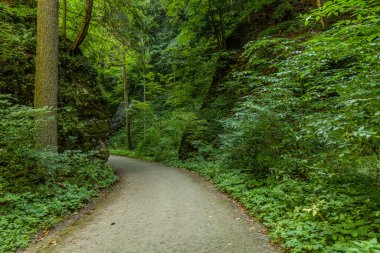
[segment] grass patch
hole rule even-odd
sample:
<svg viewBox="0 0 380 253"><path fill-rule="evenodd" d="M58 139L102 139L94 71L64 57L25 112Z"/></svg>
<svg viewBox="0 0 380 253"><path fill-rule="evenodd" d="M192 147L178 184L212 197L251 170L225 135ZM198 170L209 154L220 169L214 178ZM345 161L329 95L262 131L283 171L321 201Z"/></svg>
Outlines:
<svg viewBox="0 0 380 253"><path fill-rule="evenodd" d="M119 149L110 149L110 153L111 155L120 156L125 156L127 157L140 159L148 161L153 161L155 160L151 157L147 156L142 156L137 153L134 151Z"/></svg>

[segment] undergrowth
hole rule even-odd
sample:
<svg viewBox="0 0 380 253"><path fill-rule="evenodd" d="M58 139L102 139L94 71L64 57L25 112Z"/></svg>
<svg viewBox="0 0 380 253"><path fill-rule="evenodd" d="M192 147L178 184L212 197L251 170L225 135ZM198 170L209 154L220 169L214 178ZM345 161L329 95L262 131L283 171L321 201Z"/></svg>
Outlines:
<svg viewBox="0 0 380 253"><path fill-rule="evenodd" d="M38 110L19 105L14 105L14 100L8 96L0 95L0 223L0 252L14 252L28 245L33 236L53 226L71 212L81 207L102 188L109 186L114 183L117 179L112 168L106 165L104 160L97 158L98 154L94 153L84 153L80 151L66 151L62 153L34 150L33 139L35 131L35 116L46 111L45 109Z"/></svg>
<svg viewBox="0 0 380 253"><path fill-rule="evenodd" d="M209 180L213 181L219 189L229 194L244 205L251 215L259 219L269 230L269 237L275 242L280 244L283 249L293 252L380 252L380 246L377 240L380 236L380 213L378 206L380 199L378 192L378 186L368 185L365 177L361 178L322 178L307 182L293 179L277 180L272 178L258 179L251 174L240 170L232 170L219 164L202 161L173 162L169 165L190 169L199 173Z"/></svg>

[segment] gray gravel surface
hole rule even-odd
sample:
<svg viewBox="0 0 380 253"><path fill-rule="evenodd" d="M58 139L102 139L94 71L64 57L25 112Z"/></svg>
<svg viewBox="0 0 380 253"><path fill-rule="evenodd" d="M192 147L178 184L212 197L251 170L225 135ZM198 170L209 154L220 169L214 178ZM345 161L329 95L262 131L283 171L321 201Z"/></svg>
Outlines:
<svg viewBox="0 0 380 253"><path fill-rule="evenodd" d="M112 193L86 218L74 226L51 247L49 251L63 253L148 253L191 252L210 253L214 252L233 253L263 253L276 252L275 248L269 242L266 236L262 233L263 229L261 225L249 219L241 208L229 198L215 189L212 185L193 173L180 169L167 167L160 164L122 157L111 157L109 163L119 171L122 180Z"/></svg>

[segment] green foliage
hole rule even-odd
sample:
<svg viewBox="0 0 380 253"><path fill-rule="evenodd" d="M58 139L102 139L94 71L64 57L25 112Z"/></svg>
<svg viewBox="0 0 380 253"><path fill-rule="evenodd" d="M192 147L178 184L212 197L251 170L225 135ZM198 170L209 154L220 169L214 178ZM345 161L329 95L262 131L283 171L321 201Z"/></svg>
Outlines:
<svg viewBox="0 0 380 253"><path fill-rule="evenodd" d="M347 249L347 252L353 253L354 252L359 253L363 253L367 252L374 253L380 252L380 246L376 238L373 239L368 241L354 242L355 246L354 246L351 248Z"/></svg>
<svg viewBox="0 0 380 253"><path fill-rule="evenodd" d="M329 155L336 156L335 160L341 165L335 164L335 171L345 168L350 169L369 169L376 174L379 147L378 130L378 120L377 111L379 107L379 87L378 83L379 77L379 65L375 63L377 59L376 53L379 49L378 43L372 41L379 28L378 23L368 23L364 25L354 25L337 27L326 33L317 40L311 40L308 44L305 52L294 58L294 64L305 64L298 70L292 68L295 73L299 73L294 80L304 83L307 90L303 100L312 105L311 112L306 119L307 130L305 132L305 138L317 138L312 133L316 133ZM318 113L318 111L330 109L329 113ZM347 38L346 42L342 42L343 38ZM328 167L329 162L322 165ZM320 64L314 64L316 59Z"/></svg>
<svg viewBox="0 0 380 253"><path fill-rule="evenodd" d="M138 128L134 125L134 131L132 131L132 136L134 137L133 142L138 144L134 152L130 153L126 150L127 154L132 154L133 157L150 157L157 161L166 161L176 159L178 154L177 151L181 140L183 129L194 116L193 114L180 111L176 111L164 118L150 118L148 122L148 126L145 132L143 128L144 120L143 115L139 113L140 119L133 118L134 124L138 124ZM123 128L110 138L111 153L117 155L127 155L122 151L127 148L125 136L125 129ZM152 117L151 113L148 117ZM132 116L136 118L136 115Z"/></svg>
<svg viewBox="0 0 380 253"><path fill-rule="evenodd" d="M30 73L34 73L34 64L32 61L32 55L29 55L35 46L35 28L32 24L35 22L36 14L36 10L23 5L11 5L0 1L0 63L1 67L0 72L0 93L3 94L11 93L21 100L26 100L25 91L26 90L30 89L33 82L33 77ZM17 72L17 76L12 74Z"/></svg>
<svg viewBox="0 0 380 253"><path fill-rule="evenodd" d="M25 6L20 6L16 7L10 6L5 3L0 3L0 27L1 31L0 38L0 52L2 61L11 61L23 56L22 53L26 48L30 47L30 45L35 43L35 39L33 35L34 29L27 23L35 19L36 14L35 10Z"/></svg>
<svg viewBox="0 0 380 253"><path fill-rule="evenodd" d="M301 34L307 34L307 29L309 28L304 26L304 21L300 19L295 19L293 20L292 20L281 22L270 27L269 27L261 32L260 31L259 37L280 36L293 36Z"/></svg>
<svg viewBox="0 0 380 253"><path fill-rule="evenodd" d="M260 219L270 230L269 235L275 242L280 243L283 248L292 252L377 252L379 245L376 239L380 236L379 225L379 198L377 185L368 186L365 178L357 178L351 181L340 180L336 181L323 178L308 182L293 179L279 180L272 178L260 179L242 169L230 169L221 164L202 160L190 160L186 162L171 162L171 166L184 167L196 171L214 182L222 190L230 194L242 203L252 215Z"/></svg>
<svg viewBox="0 0 380 253"><path fill-rule="evenodd" d="M332 0L324 2L322 8L314 10L311 14L306 17L306 25L313 19L317 21L324 17L341 16L346 15L343 21L339 22L339 23L343 22L349 24L353 22L357 23L366 22L374 22L378 21L380 12L380 3L376 0L339 0Z"/></svg>
<svg viewBox="0 0 380 253"><path fill-rule="evenodd" d="M33 168L36 164L36 159L35 154L31 151L32 147L35 123L31 120L39 113L45 112L42 110L36 110L22 106L12 106L8 98L3 95L0 95L0 115L1 119L0 126L0 162L0 182L3 187L14 187L16 190L19 186L13 179L21 178L22 179L26 178L31 174L33 174ZM23 184L23 180L17 180L17 183Z"/></svg>
<svg viewBox="0 0 380 253"><path fill-rule="evenodd" d="M0 246L0 252L14 252L18 249L27 246L32 236L39 231L44 230L51 227L72 211L79 208L96 193L85 187L80 187L66 183L59 186L53 184L39 185L29 192L17 193L8 193L2 194L0 209L1 214L0 219Z"/></svg>
<svg viewBox="0 0 380 253"><path fill-rule="evenodd" d="M224 151L231 166L243 167L256 170L260 174L273 174L277 176L291 175L305 178L314 173L367 173L378 178L379 140L378 124L379 92L379 74L377 33L379 27L377 22L366 23L336 26L328 31L301 44L302 38L295 39L265 38L247 44L244 55L247 59L247 66L244 71L238 72L226 83L236 91L236 87L241 87L250 93L245 97L243 102L237 104L234 116L224 122L228 131L223 136ZM253 156L245 156L248 152Z"/></svg>
<svg viewBox="0 0 380 253"><path fill-rule="evenodd" d="M252 93L236 106L234 116L224 121L225 133L221 136L222 144L228 166L250 170L259 176L273 175L279 177L288 175L305 177L305 161L301 154L291 154L292 150L304 148L303 152L308 151L307 142L298 141L294 135L296 125L294 125L298 116L294 114L294 110L300 107L300 99L294 96L287 86L276 85L278 79L272 75L278 71L279 63L292 55L294 51L299 49L299 41L291 39L272 38L264 38L254 42L248 43L243 56L247 58L247 69L235 73L226 84L228 88L232 87L235 92L241 86L243 94Z"/></svg>

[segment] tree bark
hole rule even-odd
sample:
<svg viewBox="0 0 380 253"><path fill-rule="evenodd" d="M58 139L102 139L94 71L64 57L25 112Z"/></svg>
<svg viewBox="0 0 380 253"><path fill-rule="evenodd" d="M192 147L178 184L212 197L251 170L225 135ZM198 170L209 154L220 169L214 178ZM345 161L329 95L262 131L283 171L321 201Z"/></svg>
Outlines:
<svg viewBox="0 0 380 253"><path fill-rule="evenodd" d="M52 110L37 117L36 147L39 149L43 149L52 148L53 150L57 150L58 143L57 128L57 109L58 81L58 51L59 4L59 0L39 0L37 6L37 42L36 65L35 87L34 96L34 108L43 108L48 107Z"/></svg>
<svg viewBox="0 0 380 253"><path fill-rule="evenodd" d="M130 125L128 108L129 108L128 84L126 68L125 59L125 50L123 53L123 61L122 72L124 88L124 96L125 110L125 114L126 120L125 118L126 128L126 137L128 150L132 150L133 148L132 144L131 137Z"/></svg>
<svg viewBox="0 0 380 253"><path fill-rule="evenodd" d="M87 0L86 3L84 18L84 22L82 26L81 30L77 36L69 51L70 51L71 54L75 54L78 53L79 49L79 47L83 42L87 34L89 27L92 15L93 4L93 0Z"/></svg>

